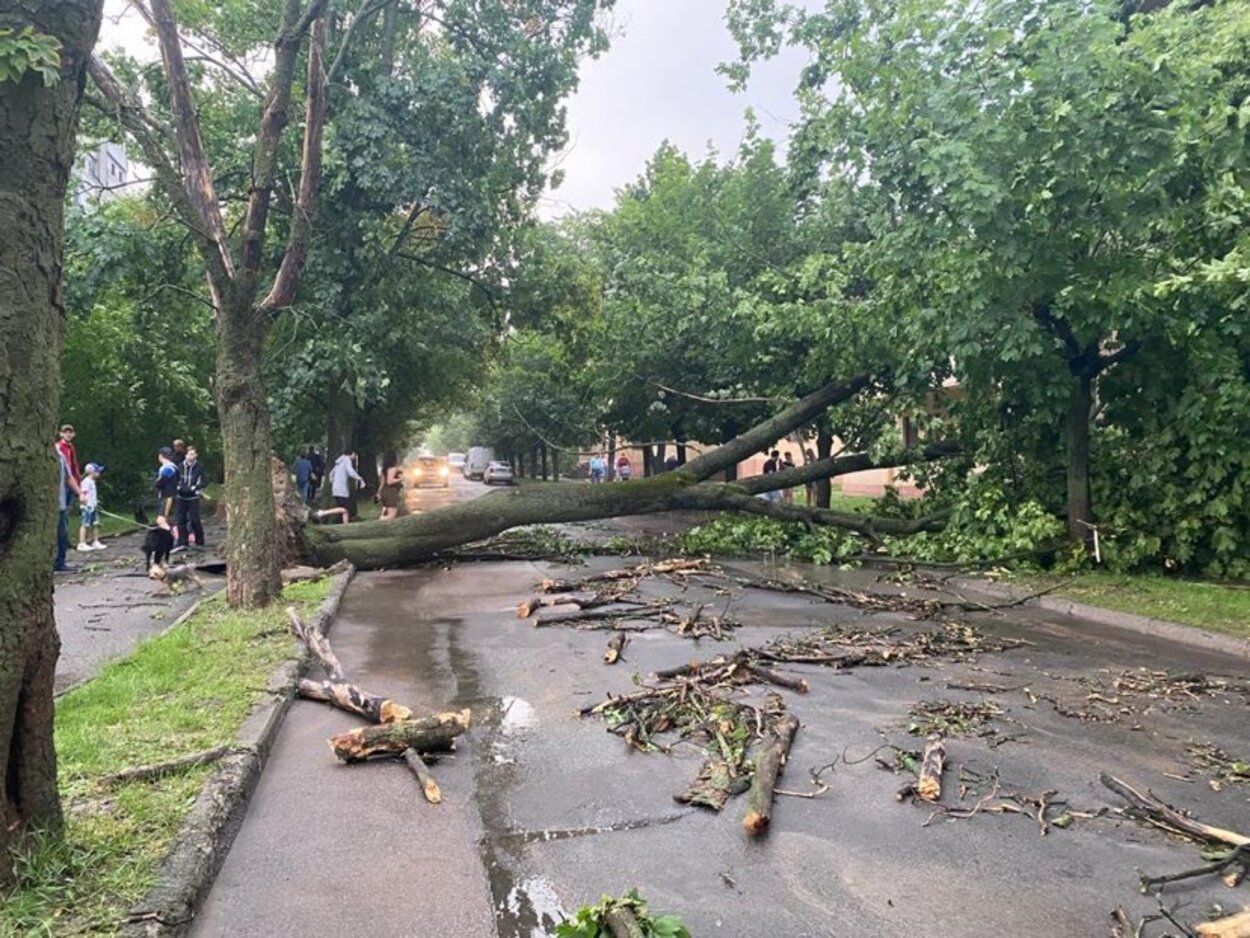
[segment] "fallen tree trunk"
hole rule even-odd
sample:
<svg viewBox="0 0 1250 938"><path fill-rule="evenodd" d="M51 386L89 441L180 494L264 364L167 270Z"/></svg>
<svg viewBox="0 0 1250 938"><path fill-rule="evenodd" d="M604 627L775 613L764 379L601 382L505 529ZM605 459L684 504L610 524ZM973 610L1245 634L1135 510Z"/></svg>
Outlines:
<svg viewBox="0 0 1250 938"><path fill-rule="evenodd" d="M883 518L767 501L754 496L867 468L898 466L943 458L958 450L951 444L937 444L879 459L862 456L832 458L737 483L714 482L710 479L811 421L833 404L850 399L870 383L863 374L844 384L832 384L806 397L735 438L668 473L618 484L573 487L566 484L536 484L494 492L477 499L394 520L332 526L304 525L299 531L307 558L323 566L347 559L363 570L400 566L426 561L462 545L489 539L513 528L536 524L566 523L674 511L739 511L813 524L836 526L875 538L885 535L906 535L939 527L945 522L941 517L914 519Z"/></svg>
<svg viewBox="0 0 1250 938"><path fill-rule="evenodd" d="M330 704L340 709L360 715L374 723L392 723L407 720L413 715L411 709L390 699L369 693L350 683L329 680L319 681L300 679L297 691L300 697Z"/></svg>
<svg viewBox="0 0 1250 938"><path fill-rule="evenodd" d="M773 724L769 737L763 744L761 751L756 760L755 772L747 798L747 811L743 820L743 828L750 836L758 836L768 829L771 819L771 811L777 779L783 770L795 735L799 727L798 717L787 714Z"/></svg>
<svg viewBox="0 0 1250 938"><path fill-rule="evenodd" d="M358 728L331 738L329 742L336 757L347 763L359 762L378 756L401 756L409 748L419 753L451 751L455 739L468 730L471 712L466 709L458 712L447 712L418 719Z"/></svg>

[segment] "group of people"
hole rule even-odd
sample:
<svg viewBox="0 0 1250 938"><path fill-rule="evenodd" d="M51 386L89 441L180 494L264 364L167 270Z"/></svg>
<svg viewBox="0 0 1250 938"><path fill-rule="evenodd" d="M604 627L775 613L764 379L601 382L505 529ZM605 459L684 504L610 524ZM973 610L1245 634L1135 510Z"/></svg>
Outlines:
<svg viewBox="0 0 1250 938"><path fill-rule="evenodd" d="M780 471L792 469L797 466L788 452L783 455L776 449L772 449L762 468L762 474L767 475ZM763 493L759 496L766 501L793 503L793 489L787 488Z"/></svg>
<svg viewBox="0 0 1250 938"><path fill-rule="evenodd" d="M367 487L358 470L358 454L353 450L347 450L336 459L329 472L329 480L335 507L312 511L314 521L323 523L332 522L346 523L355 519L355 503L353 495ZM396 452L387 452L384 457L375 499L382 505L379 520L386 521L398 517L401 499L403 473ZM325 462L315 446L310 446L292 463L292 471L301 501L306 505L312 506L325 475Z"/></svg>
<svg viewBox="0 0 1250 938"><path fill-rule="evenodd" d="M177 438L169 447L161 447L156 453L158 466L154 484L156 500L156 526L170 531L174 539L174 551L185 550L192 545L203 549L205 540L201 516L201 494L208 481L196 449ZM53 450L58 463L59 518L54 572L71 572L67 559L70 543L70 510L77 506L79 513L79 532L77 552L91 552L108 548L100 539L100 516L102 512L98 481L106 468L103 463L93 461L80 466L75 440L77 432L71 424L63 424Z"/></svg>
<svg viewBox="0 0 1250 938"><path fill-rule="evenodd" d="M175 539L174 552L183 551L193 544L201 549L206 545L201 515L201 493L208 483L203 465L199 462L197 449L176 438L170 447L162 447L157 451L158 470L155 482L157 497L156 526L172 530Z"/></svg>
<svg viewBox="0 0 1250 938"><path fill-rule="evenodd" d="M601 483L607 481L609 461L603 454L594 454L588 464L590 483ZM632 475L632 465L628 457L623 453L615 460L615 477L622 481L628 481Z"/></svg>
<svg viewBox="0 0 1250 938"><path fill-rule="evenodd" d="M80 467L75 443L76 431L72 425L65 424L60 427L59 437L54 446L59 472L59 513L54 572L69 572L71 569L67 562L70 527L69 514L72 507L78 505L80 525L78 551L87 552L108 548L99 538L99 497L97 483L106 466L92 461Z"/></svg>

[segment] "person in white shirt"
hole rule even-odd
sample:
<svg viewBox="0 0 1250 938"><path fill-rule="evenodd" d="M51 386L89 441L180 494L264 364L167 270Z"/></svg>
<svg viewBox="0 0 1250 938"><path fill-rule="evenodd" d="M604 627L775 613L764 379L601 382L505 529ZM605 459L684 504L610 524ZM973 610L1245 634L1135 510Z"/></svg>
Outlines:
<svg viewBox="0 0 1250 938"><path fill-rule="evenodd" d="M356 456L354 452L349 451L338 457L330 472L330 480L332 488L332 494L337 507L347 510L349 517L353 507L351 496L351 480L355 481L357 489L364 488L365 484L355 467Z"/></svg>
<svg viewBox="0 0 1250 938"><path fill-rule="evenodd" d="M88 551L104 549L108 546L99 541L99 505L97 481L104 470L102 464L88 463L84 468L80 486L80 535L77 550Z"/></svg>

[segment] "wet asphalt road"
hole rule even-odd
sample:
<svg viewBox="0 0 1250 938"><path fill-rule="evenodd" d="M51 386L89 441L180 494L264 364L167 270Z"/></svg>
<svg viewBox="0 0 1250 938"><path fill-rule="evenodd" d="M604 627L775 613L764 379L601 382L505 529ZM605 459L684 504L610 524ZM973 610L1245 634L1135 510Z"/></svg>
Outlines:
<svg viewBox="0 0 1250 938"><path fill-rule="evenodd" d="M605 632L530 626L513 609L546 575L577 575L577 570L530 563L496 563L360 575L349 591L331 637L350 678L423 711L471 706L476 724L456 755L433 768L446 800L439 807L424 804L415 781L401 764L336 765L323 740L360 722L312 702L295 703L234 846L194 929L196 935L528 936L550 934L562 914L637 885L657 911L678 913L696 936L1104 936L1112 908L1122 905L1137 919L1157 906L1138 892L1137 871L1168 872L1200 863L1197 848L1112 814L1041 834L1035 818L989 813L954 822L893 798L901 780L865 758L885 740L919 745L906 734L907 710L920 699L979 700L987 695L947 688L947 682L991 682L1015 689L992 697L1004 710L997 736L950 740L947 792L957 788L962 768L1001 778L1001 789L1049 796L1090 812L1121 805L1097 780L1107 770L1221 827L1250 829L1250 789L1231 785L1216 793L1186 760L1186 744L1210 741L1233 753L1250 753L1245 697L1233 692L1177 702L1117 694L1109 685L1118 672L1143 666L1250 678L1250 663L1030 608L973 617L987 633L1028 639L1031 645L966 661L836 672L801 666L813 690L786 698L802 724L783 785L807 791L809 768L838 761L823 797L779 799L769 835L750 843L741 831L741 798L717 816L672 801L694 775L701 757L688 746L669 756L636 752L574 710L611 692L632 690L631 675L731 650L732 643L693 642L659 630L635 635L620 666L602 664ZM751 644L818 624L860 621L863 613L797 596L752 591L732 597L732 612L745 623L735 641ZM1215 900L1236 911L1246 894L1203 880L1170 891L1193 921ZM916 626L891 614L867 617L873 628ZM871 575L804 571L867 584ZM1064 716L1059 709L1106 715L1106 722ZM621 565L614 558L594 561L594 568Z"/></svg>

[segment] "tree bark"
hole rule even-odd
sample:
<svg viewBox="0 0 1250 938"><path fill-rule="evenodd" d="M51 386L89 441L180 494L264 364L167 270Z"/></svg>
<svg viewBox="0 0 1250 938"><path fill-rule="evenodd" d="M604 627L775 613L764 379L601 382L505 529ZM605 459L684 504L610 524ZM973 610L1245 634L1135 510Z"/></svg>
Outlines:
<svg viewBox="0 0 1250 938"><path fill-rule="evenodd" d="M757 756L755 770L747 800L747 810L743 820L743 828L750 836L758 836L764 833L770 825L772 804L777 780L784 769L794 737L799 727L798 718L788 714L774 723Z"/></svg>
<svg viewBox="0 0 1250 938"><path fill-rule="evenodd" d="M286 561L279 527L275 522L275 503L270 478L270 455L272 448L268 406L262 379L260 356L269 319L253 306L250 296L219 307L216 322L216 395L221 424L225 470L225 499L227 523L226 557L228 574L227 593L231 605L249 607L265 606L281 593L280 572Z"/></svg>
<svg viewBox="0 0 1250 938"><path fill-rule="evenodd" d="M0 884L11 879L11 849L29 829L59 830L61 821L53 740L53 678L59 647L53 616L52 565L58 510L56 484L58 469L51 452L59 408L59 356L65 319L60 280L63 248L63 209L74 153L79 109L90 53L98 32L103 2L48 1L5 6L4 26L28 27L60 41L59 80L51 84L30 70L19 80L0 81L0 225L0 437Z"/></svg>
<svg viewBox="0 0 1250 938"><path fill-rule="evenodd" d="M817 424L816 452L818 461L831 458L833 444L833 436L831 427L828 419L821 419ZM831 504L832 487L829 478L814 480L815 507L827 509Z"/></svg>
<svg viewBox="0 0 1250 938"><path fill-rule="evenodd" d="M737 435L739 427L737 421L731 417L726 420L722 427L722 443L728 443ZM725 473L725 479L730 482L734 481L738 478L737 463L726 468ZM684 457L682 462L685 463Z"/></svg>
<svg viewBox="0 0 1250 938"><path fill-rule="evenodd" d="M1093 377L1085 373L1077 374L1067 415L1066 439L1067 447L1067 517L1069 537L1076 542L1091 543L1093 518L1090 473L1090 421L1092 406Z"/></svg>
<svg viewBox="0 0 1250 938"><path fill-rule="evenodd" d="M549 479L548 456L548 451L547 444L544 442L540 444L541 466L541 475L543 480L546 481Z"/></svg>

